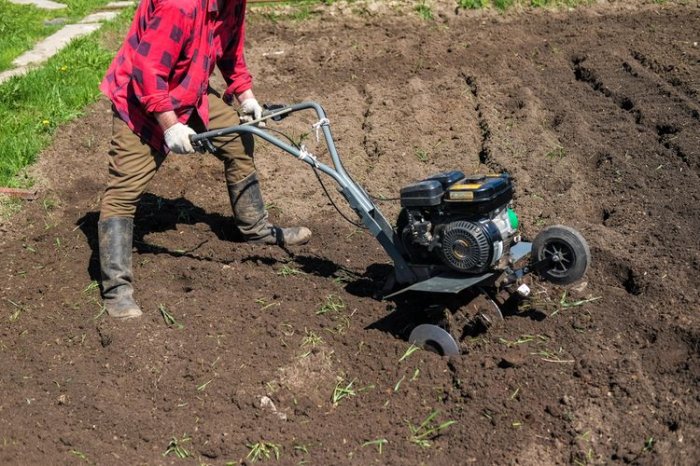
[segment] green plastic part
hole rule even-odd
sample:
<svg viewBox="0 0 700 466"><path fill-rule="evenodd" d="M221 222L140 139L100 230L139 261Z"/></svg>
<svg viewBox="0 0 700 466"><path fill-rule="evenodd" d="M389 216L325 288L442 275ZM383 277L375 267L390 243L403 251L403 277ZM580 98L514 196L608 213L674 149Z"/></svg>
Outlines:
<svg viewBox="0 0 700 466"><path fill-rule="evenodd" d="M519 220L514 210L508 207L507 211L510 224L513 229L513 230L517 230L519 225Z"/></svg>

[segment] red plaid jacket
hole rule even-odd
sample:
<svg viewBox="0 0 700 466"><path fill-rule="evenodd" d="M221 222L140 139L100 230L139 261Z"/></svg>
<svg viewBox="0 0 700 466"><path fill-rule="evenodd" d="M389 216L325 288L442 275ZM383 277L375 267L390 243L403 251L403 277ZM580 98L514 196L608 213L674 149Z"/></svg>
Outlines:
<svg viewBox="0 0 700 466"><path fill-rule="evenodd" d="M166 154L169 150L164 142L163 132L152 113L174 110L180 122L185 124L195 110L207 126L209 121L209 112L205 96L214 66L218 66L228 85L224 97L228 102L235 96L251 88L252 80L244 59L245 17L246 0L141 0L126 38L102 81L100 89L112 101L115 111L142 140L158 151Z"/></svg>

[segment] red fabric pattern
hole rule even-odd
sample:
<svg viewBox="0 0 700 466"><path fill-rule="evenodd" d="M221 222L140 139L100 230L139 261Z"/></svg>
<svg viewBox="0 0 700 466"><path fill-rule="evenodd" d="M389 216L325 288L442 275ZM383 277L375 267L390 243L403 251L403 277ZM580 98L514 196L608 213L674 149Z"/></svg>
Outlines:
<svg viewBox="0 0 700 466"><path fill-rule="evenodd" d="M244 60L245 18L246 0L141 0L126 38L109 68L99 89L111 100L116 111L132 130L153 148L166 154L169 150L164 142L163 132L152 113L156 112L175 111L180 122L185 124L195 110L206 125L210 120L205 96L214 66L218 66L228 85L224 97L227 101L252 87L252 79Z"/></svg>

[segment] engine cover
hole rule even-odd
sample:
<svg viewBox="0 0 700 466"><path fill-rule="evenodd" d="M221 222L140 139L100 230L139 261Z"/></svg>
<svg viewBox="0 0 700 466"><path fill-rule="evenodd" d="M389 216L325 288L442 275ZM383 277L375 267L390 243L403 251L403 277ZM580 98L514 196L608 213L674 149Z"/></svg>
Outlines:
<svg viewBox="0 0 700 466"><path fill-rule="evenodd" d="M489 268L502 255L503 245L498 227L489 221L481 222L457 221L446 224L442 230L440 253L444 263L454 270L465 273L480 273Z"/></svg>

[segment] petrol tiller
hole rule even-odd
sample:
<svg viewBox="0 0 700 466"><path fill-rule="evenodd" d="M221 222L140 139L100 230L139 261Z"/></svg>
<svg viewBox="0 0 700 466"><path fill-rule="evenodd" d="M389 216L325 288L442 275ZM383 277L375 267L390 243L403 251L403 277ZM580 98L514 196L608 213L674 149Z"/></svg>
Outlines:
<svg viewBox="0 0 700 466"><path fill-rule="evenodd" d="M408 338L412 343L429 348L446 355L460 354L458 342L466 327L478 323L487 327L502 318L502 308L508 302L529 298L530 290L522 278L533 272L544 280L560 285L566 285L581 279L590 264L590 251L584 238L575 229L561 225L549 226L540 231L532 242L523 241L518 231L519 221L512 207L513 183L509 174L481 175L467 175L457 170L440 173L403 187L400 191L401 209L395 227L388 222L371 197L345 170L336 149L330 129L330 123L323 108L315 102L304 102L299 104L266 106L266 111L260 119L240 125L209 131L192 136L193 146L199 151L217 152L216 140L234 135L251 134L263 139L332 178L336 182L343 197L393 261L394 269L384 288L383 299L395 298L409 291L463 297L469 311L468 322L454 323L453 315L434 323L423 323L413 329ZM322 132L331 161L330 165L321 162L303 146L282 140L256 124L266 120L278 121L302 110L314 110L319 120L312 128Z"/></svg>

